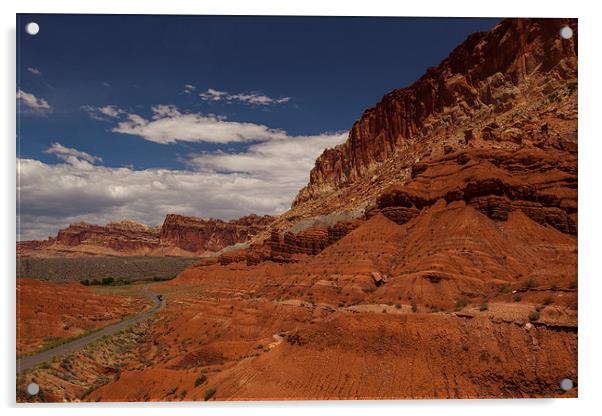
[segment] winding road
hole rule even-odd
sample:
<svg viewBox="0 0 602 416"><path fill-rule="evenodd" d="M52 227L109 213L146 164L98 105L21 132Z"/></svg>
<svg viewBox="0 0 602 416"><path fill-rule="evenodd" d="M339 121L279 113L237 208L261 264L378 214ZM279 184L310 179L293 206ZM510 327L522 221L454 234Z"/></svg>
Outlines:
<svg viewBox="0 0 602 416"><path fill-rule="evenodd" d="M144 290L145 295L155 303L152 308L140 314L121 321L103 328L90 334L50 349L28 356L17 359L16 365L17 373L20 373L33 367L41 363L52 359L58 356L76 351L93 342L103 337L112 335L126 328L131 325L149 317L163 307L165 301L160 299L158 295L151 291L147 285Z"/></svg>

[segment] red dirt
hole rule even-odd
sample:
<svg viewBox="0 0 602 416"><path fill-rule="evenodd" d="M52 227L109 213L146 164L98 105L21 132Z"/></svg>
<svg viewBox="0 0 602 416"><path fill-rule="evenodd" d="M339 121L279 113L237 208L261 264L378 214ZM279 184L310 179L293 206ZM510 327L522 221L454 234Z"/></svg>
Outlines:
<svg viewBox="0 0 602 416"><path fill-rule="evenodd" d="M48 344L66 338L80 335L88 331L108 325L125 317L139 312L147 306L148 302L143 296L125 296L103 295L97 294L89 287L84 286L79 283L63 283L37 280L26 278L18 278L17 283L17 355L28 354L44 348Z"/></svg>

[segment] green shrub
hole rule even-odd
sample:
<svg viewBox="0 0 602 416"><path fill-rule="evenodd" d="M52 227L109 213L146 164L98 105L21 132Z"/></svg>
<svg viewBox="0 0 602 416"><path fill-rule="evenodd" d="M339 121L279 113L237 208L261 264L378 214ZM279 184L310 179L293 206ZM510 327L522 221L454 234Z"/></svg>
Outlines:
<svg viewBox="0 0 602 416"><path fill-rule="evenodd" d="M417 304L414 302L411 303L411 308L413 312L417 312Z"/></svg>
<svg viewBox="0 0 602 416"><path fill-rule="evenodd" d="M206 390L204 394L204 400L207 401L213 397L216 392L216 389L214 388L210 388Z"/></svg>
<svg viewBox="0 0 602 416"><path fill-rule="evenodd" d="M530 278L525 282L525 286L527 289L531 289L536 287L537 286L537 282L532 278Z"/></svg>
<svg viewBox="0 0 602 416"><path fill-rule="evenodd" d="M504 285L500 286L500 292L502 293L506 293L506 294L511 292L511 290L510 285L506 284L502 284Z"/></svg>
<svg viewBox="0 0 602 416"><path fill-rule="evenodd" d="M208 377L204 374L200 374L196 379L194 383L195 387L197 387L202 384L206 382L207 378Z"/></svg>
<svg viewBox="0 0 602 416"><path fill-rule="evenodd" d="M529 320L532 322L539 320L540 316L540 312L536 310L534 311L532 311L529 316Z"/></svg>
<svg viewBox="0 0 602 416"><path fill-rule="evenodd" d="M488 309L488 304L486 303L482 303L479 308L480 311L487 311Z"/></svg>
<svg viewBox="0 0 602 416"><path fill-rule="evenodd" d="M187 389L186 391L185 389L181 391L179 395L180 399L184 399L185 398L187 394Z"/></svg>
<svg viewBox="0 0 602 416"><path fill-rule="evenodd" d="M455 310L458 311L462 310L462 309L468 305L469 301L467 297L463 296L462 297L458 299L455 305Z"/></svg>
<svg viewBox="0 0 602 416"><path fill-rule="evenodd" d="M171 395L175 394L178 388L178 386L173 386L167 393L167 395Z"/></svg>
<svg viewBox="0 0 602 416"><path fill-rule="evenodd" d="M518 293L516 293L513 297L513 301L516 302L520 302L522 299L522 295L521 295Z"/></svg>
<svg viewBox="0 0 602 416"><path fill-rule="evenodd" d="M100 285L101 283L98 279L94 279L92 280L91 280L90 284L93 285Z"/></svg>
<svg viewBox="0 0 602 416"><path fill-rule="evenodd" d="M80 280L80 284L85 285L83 286L87 286L90 285L90 281L87 279L82 279L84 280Z"/></svg>
<svg viewBox="0 0 602 416"><path fill-rule="evenodd" d="M101 284L104 285L109 285L115 282L113 277L108 277L106 278L102 278Z"/></svg>

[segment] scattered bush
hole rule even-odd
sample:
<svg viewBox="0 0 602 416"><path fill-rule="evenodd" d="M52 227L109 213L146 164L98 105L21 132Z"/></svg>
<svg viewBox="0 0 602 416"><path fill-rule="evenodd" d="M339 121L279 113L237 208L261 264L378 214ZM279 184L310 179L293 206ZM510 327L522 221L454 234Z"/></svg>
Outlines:
<svg viewBox="0 0 602 416"><path fill-rule="evenodd" d="M540 316L540 312L536 310L534 311L532 311L529 316L529 320L532 322L539 320Z"/></svg>
<svg viewBox="0 0 602 416"><path fill-rule="evenodd" d="M517 293L512 297L514 298L512 298L514 302L520 302L522 299L522 295L518 293Z"/></svg>
<svg viewBox="0 0 602 416"><path fill-rule="evenodd" d="M185 389L181 391L179 395L180 399L184 399L185 398L187 394L187 389L186 391Z"/></svg>
<svg viewBox="0 0 602 416"><path fill-rule="evenodd" d="M488 305L487 303L483 303L479 306L479 310L482 311L487 311L488 309Z"/></svg>
<svg viewBox="0 0 602 416"><path fill-rule="evenodd" d="M90 281L87 279L82 279L84 280L80 280L80 284L85 285L83 286L87 286L90 285Z"/></svg>
<svg viewBox="0 0 602 416"><path fill-rule="evenodd" d="M536 287L537 286L537 282L532 278L530 278L525 282L525 286L527 289L531 289Z"/></svg>
<svg viewBox="0 0 602 416"><path fill-rule="evenodd" d="M458 311L462 310L465 307L469 304L469 301L467 297L463 296L462 297L458 299L455 305L455 310Z"/></svg>
<svg viewBox="0 0 602 416"><path fill-rule="evenodd" d="M417 304L413 301L411 304L412 313L413 312L417 312Z"/></svg>
<svg viewBox="0 0 602 416"><path fill-rule="evenodd" d="M104 285L109 285L115 282L113 277L108 277L106 278L102 278L101 284Z"/></svg>
<svg viewBox="0 0 602 416"><path fill-rule="evenodd" d="M506 284L502 284L504 285L500 286L500 292L506 294L511 292L511 290L510 285Z"/></svg>
<svg viewBox="0 0 602 416"><path fill-rule="evenodd" d="M196 379L194 383L195 387L197 387L202 384L206 382L207 378L207 376L206 375L202 373Z"/></svg>
<svg viewBox="0 0 602 416"><path fill-rule="evenodd" d="M396 309L401 309L402 306L400 305L402 304L396 303L395 306Z"/></svg>
<svg viewBox="0 0 602 416"><path fill-rule="evenodd" d="M204 400L207 401L213 397L216 392L216 389L214 388L210 388L206 390L204 394Z"/></svg>
<svg viewBox="0 0 602 416"><path fill-rule="evenodd" d="M175 394L178 388L178 386L173 386L167 393L167 395L171 395Z"/></svg>

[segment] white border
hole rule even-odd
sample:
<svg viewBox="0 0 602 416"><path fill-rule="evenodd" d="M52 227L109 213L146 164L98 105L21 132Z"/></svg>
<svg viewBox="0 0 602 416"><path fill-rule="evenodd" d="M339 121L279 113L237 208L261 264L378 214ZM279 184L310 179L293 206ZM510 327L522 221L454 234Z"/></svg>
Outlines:
<svg viewBox="0 0 602 416"><path fill-rule="evenodd" d="M381 414L400 414L491 415L528 412L548 415L591 414L600 402L601 372L600 312L596 305L602 295L602 274L597 263L602 235L600 224L602 178L599 167L602 163L600 104L602 100L600 46L602 22L594 1L583 2L550 0L543 2L519 0L487 1L439 0L398 2L381 0L357 1L297 0L238 0L234 1L150 0L21 0L12 2L5 0L0 3L2 30L2 64L0 125L4 127L2 142L2 220L3 292L1 320L4 334L0 343L3 361L0 392L2 406L8 408L8 414L80 414L105 415L118 409L133 414L158 415L175 414L208 414L291 415L324 414L364 415L375 411ZM145 14L331 15L346 16L464 16L579 17L579 134L580 138L579 161L579 284L580 288L579 311L580 320L579 349L579 400L519 400L363 402L292 402L170 405L166 404L142 404L79 406L48 405L43 407L17 407L14 403L14 346L15 292L14 287L15 241L15 17L16 13L102 13Z"/></svg>

